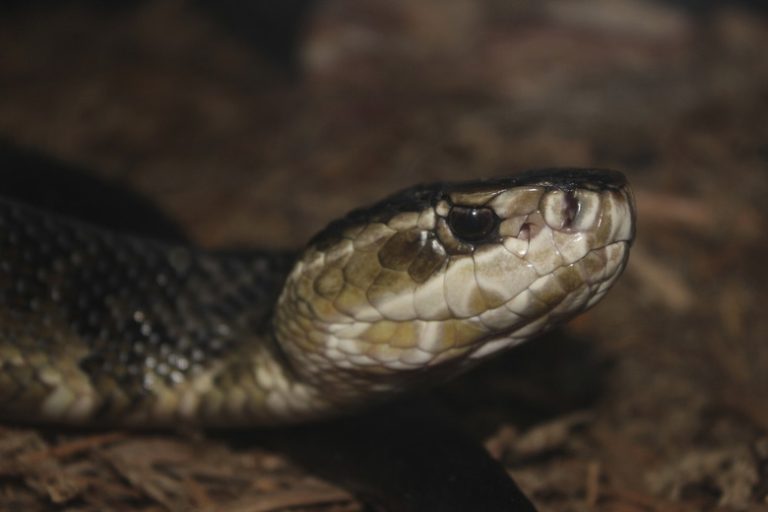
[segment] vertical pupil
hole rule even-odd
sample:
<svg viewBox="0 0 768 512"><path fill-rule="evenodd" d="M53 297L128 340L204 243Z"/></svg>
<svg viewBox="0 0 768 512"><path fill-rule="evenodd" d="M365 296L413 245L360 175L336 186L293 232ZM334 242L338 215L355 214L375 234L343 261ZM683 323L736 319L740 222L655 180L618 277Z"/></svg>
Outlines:
<svg viewBox="0 0 768 512"><path fill-rule="evenodd" d="M460 238L470 241L476 241L484 238L492 232L496 224L495 214L489 208L474 208L454 206L451 210L448 216L448 223L455 235Z"/></svg>

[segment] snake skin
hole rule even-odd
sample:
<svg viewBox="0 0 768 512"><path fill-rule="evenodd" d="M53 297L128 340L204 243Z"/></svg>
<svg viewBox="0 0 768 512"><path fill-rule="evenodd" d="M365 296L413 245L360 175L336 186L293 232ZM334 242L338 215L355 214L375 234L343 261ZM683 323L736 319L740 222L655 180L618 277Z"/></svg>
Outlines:
<svg viewBox="0 0 768 512"><path fill-rule="evenodd" d="M244 255L219 255L110 232L0 199L0 417L36 422L138 426L172 426L178 423L221 426L295 422L340 413L458 373L482 360L554 326L590 306L602 297L624 268L635 229L631 195L622 175L612 171L538 171L509 178L459 184L435 184L411 188L334 222L312 239L301 254L263 252Z"/></svg>

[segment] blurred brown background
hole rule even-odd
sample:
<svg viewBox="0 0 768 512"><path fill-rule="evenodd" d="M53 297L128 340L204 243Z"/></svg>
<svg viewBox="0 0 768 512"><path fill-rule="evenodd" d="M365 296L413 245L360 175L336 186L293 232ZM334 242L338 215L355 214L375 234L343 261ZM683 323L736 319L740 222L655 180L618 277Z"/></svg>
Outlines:
<svg viewBox="0 0 768 512"><path fill-rule="evenodd" d="M0 10L0 139L85 169L149 197L203 246L298 246L333 217L415 182L482 177L547 166L595 166L622 169L635 187L640 219L638 238L625 276L603 303L568 326L561 341L548 339L520 350L437 393L509 470L542 511L635 511L768 510L768 284L766 228L768 201L768 18L760 3L628 0L540 1L481 0L153 1L113 3L36 1L6 3ZM335 485L317 480L268 450L237 451L198 436L51 433L0 427L0 510L276 511L281 510L364 510L363 505Z"/></svg>

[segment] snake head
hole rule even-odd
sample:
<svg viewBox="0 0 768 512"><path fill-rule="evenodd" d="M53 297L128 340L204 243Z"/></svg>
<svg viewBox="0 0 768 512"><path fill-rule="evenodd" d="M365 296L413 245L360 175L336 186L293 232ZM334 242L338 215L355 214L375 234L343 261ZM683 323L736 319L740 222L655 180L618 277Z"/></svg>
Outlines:
<svg viewBox="0 0 768 512"><path fill-rule="evenodd" d="M624 270L634 233L633 198L623 175L612 170L543 170L484 181L422 185L400 192L368 208L355 211L326 228L312 240L289 275L275 313L275 332L292 366L305 381L347 401L400 391L436 376L460 372L475 363L533 337L561 323L598 302Z"/></svg>

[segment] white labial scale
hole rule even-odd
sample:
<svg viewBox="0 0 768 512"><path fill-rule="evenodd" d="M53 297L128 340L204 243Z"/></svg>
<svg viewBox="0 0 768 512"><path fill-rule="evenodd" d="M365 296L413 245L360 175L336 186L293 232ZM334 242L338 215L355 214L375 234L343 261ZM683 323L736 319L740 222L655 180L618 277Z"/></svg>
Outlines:
<svg viewBox="0 0 768 512"><path fill-rule="evenodd" d="M367 289L365 294L368 302L381 313L383 317L389 320L400 321L412 320L417 317L414 302L414 296L416 285L410 277L405 272L387 269L382 269L376 278Z"/></svg>
<svg viewBox="0 0 768 512"><path fill-rule="evenodd" d="M452 317L445 295L445 286L444 281L445 277L442 272L438 272L436 276L417 286L414 295L414 304L417 316L420 320L444 320Z"/></svg>
<svg viewBox="0 0 768 512"><path fill-rule="evenodd" d="M389 320L398 321L407 321L418 317L414 303L415 287L412 292L403 290L396 293L390 293L374 298L368 297L374 306L383 317Z"/></svg>
<svg viewBox="0 0 768 512"><path fill-rule="evenodd" d="M381 312L370 304L363 304L355 310L353 314L353 318L358 322L371 323L385 319Z"/></svg>
<svg viewBox="0 0 768 512"><path fill-rule="evenodd" d="M568 264L574 263L582 258L589 252L592 241L592 235L588 233L555 231L553 234L553 239L555 246L565 262Z"/></svg>
<svg viewBox="0 0 768 512"><path fill-rule="evenodd" d="M431 322L419 321L416 328L417 336L417 345L419 349L434 354L441 352L443 348L443 325L439 322Z"/></svg>
<svg viewBox="0 0 768 512"><path fill-rule="evenodd" d="M527 240L518 239L518 238L509 237L504 239L503 245L507 251L509 251L511 254L520 258L523 258L528 254L530 242Z"/></svg>
<svg viewBox="0 0 768 512"><path fill-rule="evenodd" d="M482 324L491 329L498 329L500 330L509 328L522 321L522 317L512 312L505 304L496 308L484 312L479 316L479 320Z"/></svg>
<svg viewBox="0 0 768 512"><path fill-rule="evenodd" d="M554 244L552 229L545 226L540 231L530 242L527 255L527 259L535 269L539 275L544 275L548 274L565 262Z"/></svg>
<svg viewBox="0 0 768 512"><path fill-rule="evenodd" d="M480 314L485 308L485 304L478 301L477 284L474 271L475 269L474 260L470 257L459 257L454 259L450 262L445 274L444 289L445 298L449 308L455 317L460 318L468 318Z"/></svg>
<svg viewBox="0 0 768 512"><path fill-rule="evenodd" d="M368 354L375 359L381 364L385 367L387 362L395 361L399 359L399 350L394 349L387 345L379 344L374 344L369 350Z"/></svg>
<svg viewBox="0 0 768 512"><path fill-rule="evenodd" d="M516 297L506 304L506 307L512 312L524 318L529 318L533 316L538 312L546 308L546 305L541 302L536 296L532 294L530 290L526 289L516 296Z"/></svg>
<svg viewBox="0 0 768 512"><path fill-rule="evenodd" d="M513 333L513 337L517 339L521 342L533 335L538 334L541 332L550 320L550 314L547 314L525 325Z"/></svg>
<svg viewBox="0 0 768 512"><path fill-rule="evenodd" d="M470 358L475 359L479 359L514 346L519 344L523 341L509 336L489 341L479 347L477 350L470 354Z"/></svg>
<svg viewBox="0 0 768 512"><path fill-rule="evenodd" d="M543 302L551 306L553 301L553 300L559 302L564 295L565 297L565 291L556 277L552 273L539 278L530 285L529 289L533 295L540 299Z"/></svg>
<svg viewBox="0 0 768 512"><path fill-rule="evenodd" d="M434 354L421 350L417 348L413 348L406 351L401 355L400 360L405 363L410 365L417 366L421 366L425 365L430 362L434 358Z"/></svg>
<svg viewBox="0 0 768 512"><path fill-rule="evenodd" d="M481 250L477 250L473 256L475 263L474 272L477 283L489 303L494 304L508 301L530 285L538 276L534 268L525 261L516 257L511 258L508 252L503 246L493 245Z"/></svg>
<svg viewBox="0 0 768 512"><path fill-rule="evenodd" d="M586 304L589 293L589 289L586 285L568 294L552 311L553 314L563 314L576 311Z"/></svg>

